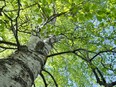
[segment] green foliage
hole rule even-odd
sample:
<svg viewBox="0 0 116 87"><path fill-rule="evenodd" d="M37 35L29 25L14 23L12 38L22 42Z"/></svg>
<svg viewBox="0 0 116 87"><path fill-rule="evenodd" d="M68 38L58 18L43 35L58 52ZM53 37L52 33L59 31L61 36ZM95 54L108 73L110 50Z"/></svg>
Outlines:
<svg viewBox="0 0 116 87"><path fill-rule="evenodd" d="M86 54L88 53L84 51L78 52L78 54L86 59L89 54L89 58L92 58L95 54L95 52L97 52L105 50L114 48L116 45L116 28L115 30L116 24L116 9L116 1L114 0L27 0L21 0L20 12L20 16L18 18L18 37L21 44L26 44L31 34L35 30L39 29L40 26L44 26L41 28L40 35L43 38L49 37L47 36L52 35L61 36L64 38L54 45L54 49L52 50L50 54L81 48L92 51L93 53ZM49 58L45 67L50 72L51 72L59 85L59 87L92 87L96 84L96 80L93 73L91 69L98 67L106 77L107 76L111 76L116 75L116 72L112 72L114 73L113 74L109 74L108 69L111 69L110 63L111 65L112 63L112 68L115 71L116 67L115 68L116 62L115 57L111 58L111 55L114 55L111 53L107 54L107 53L99 56L95 58L92 62L93 65L89 64L81 58L80 58L72 53L70 54L60 55L52 58L52 57ZM17 0L5 0L6 5L3 9L2 14L2 16L0 16L0 38L2 38L2 40L8 41L16 43L14 36L12 32L11 21L9 18L13 19L12 20L13 26L16 27L16 20L18 9ZM54 24L50 23L53 21L47 22L50 19L48 18L53 17L54 14L58 14L62 12L66 12L66 13L57 17L55 22ZM43 84L42 80L37 78L35 82L35 84L39 87L43 87L44 84ZM48 75L44 73L47 80L49 84L49 86L54 87L53 82ZM8 54L12 52L11 49L0 54L0 56L5 56L3 55L7 52ZM4 2L2 6L0 3L0 9L3 5L4 7ZM7 45L1 44L0 45L1 46L5 46ZM109 83L112 79L109 77ZM55 9L56 13L53 13ZM106 68L103 67L104 64ZM1 51L4 49L0 49ZM110 58L113 60L109 60ZM45 25L43 24L46 23Z"/></svg>

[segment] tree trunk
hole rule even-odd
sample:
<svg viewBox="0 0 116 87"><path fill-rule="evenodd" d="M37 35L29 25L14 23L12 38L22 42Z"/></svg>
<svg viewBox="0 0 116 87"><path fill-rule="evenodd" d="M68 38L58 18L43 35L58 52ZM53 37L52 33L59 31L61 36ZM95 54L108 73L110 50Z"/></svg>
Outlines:
<svg viewBox="0 0 116 87"><path fill-rule="evenodd" d="M39 37L33 36L32 36L29 41L27 46L21 46L19 50L16 51L11 55L7 58L5 59L1 59L0 62L0 87L30 87L32 86L35 79L41 71L44 66L47 59L46 57L51 49L52 47L52 45L55 41L56 40L52 37L49 38L44 40L43 41L38 38Z"/></svg>

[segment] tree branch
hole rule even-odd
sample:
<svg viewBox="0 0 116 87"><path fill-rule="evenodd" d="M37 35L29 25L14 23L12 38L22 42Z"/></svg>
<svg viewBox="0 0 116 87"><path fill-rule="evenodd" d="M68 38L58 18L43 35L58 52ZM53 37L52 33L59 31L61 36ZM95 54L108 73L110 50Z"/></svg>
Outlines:
<svg viewBox="0 0 116 87"><path fill-rule="evenodd" d="M40 32L43 26L44 26L57 17L58 17L68 12L62 12L60 13L51 15L46 21L42 23L39 27L40 31L39 29Z"/></svg>
<svg viewBox="0 0 116 87"><path fill-rule="evenodd" d="M116 53L116 51L111 50L107 50L105 51L101 51L97 53L95 53L97 54L93 56L90 60L91 61L99 55L106 52L112 52Z"/></svg>
<svg viewBox="0 0 116 87"><path fill-rule="evenodd" d="M35 4L30 5L20 9L20 10L24 10L33 6L37 5L37 3L33 3ZM18 10L19 9L16 9L12 10L6 10L3 12L13 12Z"/></svg>
<svg viewBox="0 0 116 87"><path fill-rule="evenodd" d="M50 75L54 82L56 87L58 87L58 85L56 81L51 73L44 69L42 70L44 71Z"/></svg>
<svg viewBox="0 0 116 87"><path fill-rule="evenodd" d="M6 6L6 4L5 0L2 1L4 1L4 5L3 5L1 9L0 7L0 16L2 16L2 12L4 7Z"/></svg>
<svg viewBox="0 0 116 87"><path fill-rule="evenodd" d="M49 86L48 85L43 74L42 73L41 71L40 74L41 78L42 77L45 87Z"/></svg>
<svg viewBox="0 0 116 87"><path fill-rule="evenodd" d="M106 84L106 81L101 72L98 68L96 68L104 84Z"/></svg>
<svg viewBox="0 0 116 87"><path fill-rule="evenodd" d="M20 11L20 0L18 0L17 4L18 2L18 10L16 20L16 30L14 27L12 18L8 16L5 12L3 12L6 17L11 21L11 29L13 33L17 44L17 48L19 49L20 44L18 38L18 19Z"/></svg>
<svg viewBox="0 0 116 87"><path fill-rule="evenodd" d="M8 47L0 46L0 48L7 49L18 49L16 48Z"/></svg>
<svg viewBox="0 0 116 87"><path fill-rule="evenodd" d="M113 82L109 84L112 86L115 86L116 85L116 81Z"/></svg>
<svg viewBox="0 0 116 87"><path fill-rule="evenodd" d="M86 61L89 61L87 59L79 55L77 54L79 53L74 53L75 55Z"/></svg>
<svg viewBox="0 0 116 87"><path fill-rule="evenodd" d="M102 84L102 82L101 82L99 77L96 71L94 71L96 70L92 68L92 70L94 74L97 81L97 84L98 82L101 86Z"/></svg>
<svg viewBox="0 0 116 87"><path fill-rule="evenodd" d="M55 19L55 18L60 16L68 12L62 12L60 13L54 14L50 16L46 22L45 21L44 26L51 21Z"/></svg>
<svg viewBox="0 0 116 87"><path fill-rule="evenodd" d="M18 0L17 4L18 2L18 10L16 20L16 28L15 32L17 33L14 33L17 44L18 50L20 46L20 44L18 38L18 20L20 13L20 7L21 5L20 0Z"/></svg>
<svg viewBox="0 0 116 87"><path fill-rule="evenodd" d="M5 44L15 46L17 46L17 44L15 43L4 41L0 41L0 44Z"/></svg>
<svg viewBox="0 0 116 87"><path fill-rule="evenodd" d="M80 48L78 49L77 49L70 51L61 52L52 54L47 56L47 57L51 57L63 54L71 53L75 53L77 51L87 51L91 53L96 53L85 49Z"/></svg>

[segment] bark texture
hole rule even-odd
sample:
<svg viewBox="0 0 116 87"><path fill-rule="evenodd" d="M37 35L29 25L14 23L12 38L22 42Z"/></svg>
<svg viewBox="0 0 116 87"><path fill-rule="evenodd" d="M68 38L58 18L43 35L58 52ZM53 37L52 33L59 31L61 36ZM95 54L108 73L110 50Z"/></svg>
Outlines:
<svg viewBox="0 0 116 87"><path fill-rule="evenodd" d="M14 53L7 58L5 59L1 59L0 62L0 87L31 87L34 81L37 76L41 71L44 66L47 59L46 57L51 49L52 47L52 45L55 41L54 37L51 37L44 40L40 40L39 38L35 36L31 36L31 37L27 45L28 46L21 46L19 50L15 51Z"/></svg>

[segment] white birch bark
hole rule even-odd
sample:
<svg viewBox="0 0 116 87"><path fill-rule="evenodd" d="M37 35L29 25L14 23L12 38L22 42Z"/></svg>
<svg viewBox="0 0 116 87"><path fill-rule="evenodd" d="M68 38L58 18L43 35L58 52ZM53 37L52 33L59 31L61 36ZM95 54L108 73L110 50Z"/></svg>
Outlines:
<svg viewBox="0 0 116 87"><path fill-rule="evenodd" d="M51 49L52 48L52 44L55 42L55 38L53 37L51 37L43 41L38 38L39 37L33 36L32 36L29 41L26 48L26 46L21 47L20 50L15 52L15 53L11 55L6 59L1 59L0 62L0 87L31 87L33 83L33 82L38 75L41 71L45 64L47 58L46 57ZM43 47L41 47L41 44L38 44L38 46L36 46L39 41L41 41L43 45ZM36 48L38 47L39 49ZM39 47L40 45L40 49Z"/></svg>

